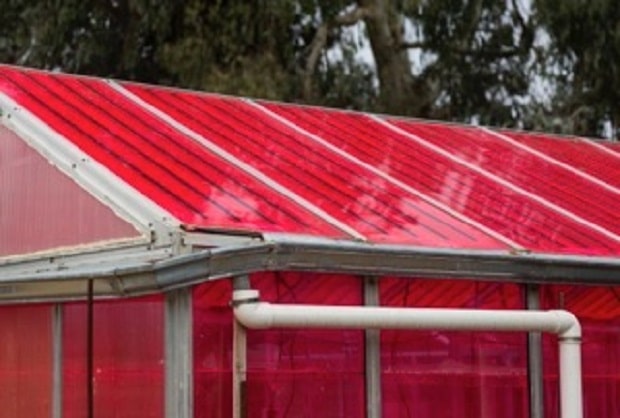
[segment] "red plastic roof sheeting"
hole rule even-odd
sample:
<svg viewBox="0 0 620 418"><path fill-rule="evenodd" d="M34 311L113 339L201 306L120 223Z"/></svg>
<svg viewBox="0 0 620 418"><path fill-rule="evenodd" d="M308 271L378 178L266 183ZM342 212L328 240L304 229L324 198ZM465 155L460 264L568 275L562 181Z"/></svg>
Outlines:
<svg viewBox="0 0 620 418"><path fill-rule="evenodd" d="M579 139L566 140L543 136L400 119L326 109L277 104L242 99L0 66L0 92L26 110L183 223L208 228L230 228L269 232L286 232L328 237L443 248L488 249L524 249L533 251L587 255L620 255L620 224L616 221L620 208L620 148Z"/></svg>

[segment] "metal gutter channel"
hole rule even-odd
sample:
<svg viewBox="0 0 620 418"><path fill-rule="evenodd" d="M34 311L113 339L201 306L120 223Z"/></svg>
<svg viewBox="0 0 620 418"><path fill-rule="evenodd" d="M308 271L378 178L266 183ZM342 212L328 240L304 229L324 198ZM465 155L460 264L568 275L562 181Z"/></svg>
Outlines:
<svg viewBox="0 0 620 418"><path fill-rule="evenodd" d="M377 276L459 278L482 280L510 280L522 283L558 283L610 285L620 284L620 258L518 253L491 251L447 250L324 240L288 239L284 241L209 249L156 261L112 261L81 265L52 271L4 274L0 266L0 300L23 300L65 298L84 296L83 280L93 279L95 295L121 297L169 290L211 279L236 276L261 271L300 271Z"/></svg>

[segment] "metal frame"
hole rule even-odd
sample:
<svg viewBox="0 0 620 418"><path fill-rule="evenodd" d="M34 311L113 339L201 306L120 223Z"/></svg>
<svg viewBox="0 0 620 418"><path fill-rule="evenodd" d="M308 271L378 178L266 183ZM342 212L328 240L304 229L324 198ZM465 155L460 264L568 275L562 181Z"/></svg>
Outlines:
<svg viewBox="0 0 620 418"><path fill-rule="evenodd" d="M364 329L365 337L365 361L366 401L367 405L366 410L366 418L381 418L382 414L381 383L381 362L380 339L380 329ZM363 279L364 295L364 305L368 307L376 307L380 306L379 293L378 278L372 277L367 277Z"/></svg>
<svg viewBox="0 0 620 418"><path fill-rule="evenodd" d="M192 301L190 289L180 289L166 294L165 319L165 417L193 418L193 354L192 331Z"/></svg>
<svg viewBox="0 0 620 418"><path fill-rule="evenodd" d="M543 360L542 345L542 336L540 332L529 332L527 339L527 368L528 377L530 418L544 418ZM526 306L527 310L540 310L540 297L539 286L535 284L529 284L525 286Z"/></svg>
<svg viewBox="0 0 620 418"><path fill-rule="evenodd" d="M211 279L237 276L260 271L293 271L326 272L341 274L384 276L457 278L483 280L506 280L523 283L558 283L611 285L620 283L620 258L520 253L507 251L452 250L314 239L279 236L267 242L201 250L193 253L159 257L144 251L139 259L103 259L47 270L30 270L21 272L0 266L0 301L29 301L84 297L84 279L93 279L95 295L121 297L171 290Z"/></svg>

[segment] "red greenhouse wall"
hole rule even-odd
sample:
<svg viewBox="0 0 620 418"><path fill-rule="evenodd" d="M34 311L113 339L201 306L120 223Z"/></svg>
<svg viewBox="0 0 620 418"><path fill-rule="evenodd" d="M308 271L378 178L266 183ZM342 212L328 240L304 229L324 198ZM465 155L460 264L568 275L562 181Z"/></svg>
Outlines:
<svg viewBox="0 0 620 418"><path fill-rule="evenodd" d="M94 404L95 416L99 418L162 418L164 414L164 302L162 296L96 303L94 309ZM64 305L63 314L63 418L83 418L87 409L86 374L86 307L84 303Z"/></svg>
<svg viewBox="0 0 620 418"><path fill-rule="evenodd" d="M52 308L48 305L29 305L27 306L0 306L0 414L3 417L49 417L52 411Z"/></svg>

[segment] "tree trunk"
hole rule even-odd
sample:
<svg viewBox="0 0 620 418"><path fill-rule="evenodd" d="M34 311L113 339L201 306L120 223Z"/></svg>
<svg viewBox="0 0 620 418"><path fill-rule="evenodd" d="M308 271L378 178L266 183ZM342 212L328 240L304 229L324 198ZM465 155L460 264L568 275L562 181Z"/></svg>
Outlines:
<svg viewBox="0 0 620 418"><path fill-rule="evenodd" d="M402 29L396 13L392 11L393 6L391 0L360 0L359 5L368 11L365 21L371 46L375 59L380 86L380 95L379 99L381 110L388 113L413 115L420 113L422 104L425 100L417 100L414 96L414 80L411 70L411 66L405 49L401 47L401 38L399 34Z"/></svg>

